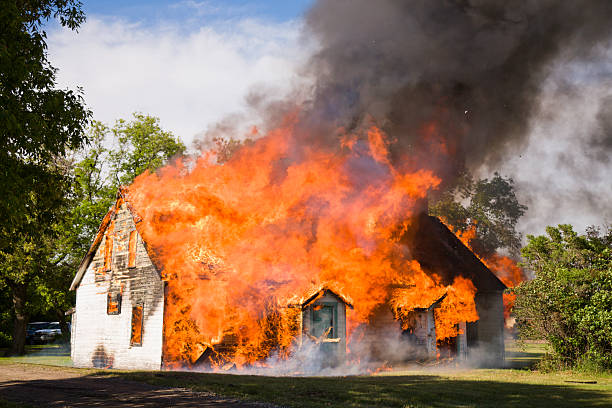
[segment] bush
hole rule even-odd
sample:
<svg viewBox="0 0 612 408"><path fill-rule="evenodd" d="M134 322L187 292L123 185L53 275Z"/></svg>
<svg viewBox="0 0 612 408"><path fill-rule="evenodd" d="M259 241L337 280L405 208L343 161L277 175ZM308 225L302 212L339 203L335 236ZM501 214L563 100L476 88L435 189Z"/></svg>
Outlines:
<svg viewBox="0 0 612 408"><path fill-rule="evenodd" d="M543 338L550 343L553 354L545 364L561 368L584 367L590 370L603 369L612 369L612 232L609 228L603 237L596 228L589 229L586 235L580 236L568 225L560 225L556 228L547 227L547 236L528 236L528 245L521 250L527 266L535 272L535 278L518 286L513 290L517 297L514 311L517 319L517 325L522 338Z"/></svg>

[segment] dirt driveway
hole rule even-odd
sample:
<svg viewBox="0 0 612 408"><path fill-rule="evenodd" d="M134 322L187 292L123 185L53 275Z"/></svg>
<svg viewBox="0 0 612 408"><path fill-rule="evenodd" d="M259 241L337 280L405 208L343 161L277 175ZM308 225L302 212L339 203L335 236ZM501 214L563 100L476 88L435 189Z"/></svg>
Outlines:
<svg viewBox="0 0 612 408"><path fill-rule="evenodd" d="M225 407L233 408L244 407L264 407L269 405L263 404L246 403L230 398L226 398L211 394L192 391L180 388L162 388L138 382L97 376L93 371L26 364L0 364L0 399L36 406L63 407Z"/></svg>

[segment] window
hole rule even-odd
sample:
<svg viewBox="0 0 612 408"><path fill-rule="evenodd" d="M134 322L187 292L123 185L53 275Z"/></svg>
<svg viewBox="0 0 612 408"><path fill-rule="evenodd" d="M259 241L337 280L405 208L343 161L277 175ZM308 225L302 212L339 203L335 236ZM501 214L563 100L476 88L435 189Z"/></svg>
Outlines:
<svg viewBox="0 0 612 408"><path fill-rule="evenodd" d="M104 260L104 271L110 271L111 269L112 259L113 243L114 221L110 223L110 224L106 233L105 247Z"/></svg>
<svg viewBox="0 0 612 408"><path fill-rule="evenodd" d="M327 338L335 338L337 335L335 327L335 322L337 319L337 308L335 304L321 304L317 305L314 305L312 309L312 335L318 338L324 335Z"/></svg>
<svg viewBox="0 0 612 408"><path fill-rule="evenodd" d="M120 291L109 291L107 298L107 315L117 315L121 313L121 306L122 296Z"/></svg>
<svg viewBox="0 0 612 408"><path fill-rule="evenodd" d="M135 268L136 266L136 262L137 242L138 238L137 236L137 232L138 231L134 230L130 232L129 239L129 243L128 248L129 246L128 268Z"/></svg>
<svg viewBox="0 0 612 408"><path fill-rule="evenodd" d="M143 304L139 305L132 306L131 336L130 341L130 346L142 346L142 336L143 314Z"/></svg>

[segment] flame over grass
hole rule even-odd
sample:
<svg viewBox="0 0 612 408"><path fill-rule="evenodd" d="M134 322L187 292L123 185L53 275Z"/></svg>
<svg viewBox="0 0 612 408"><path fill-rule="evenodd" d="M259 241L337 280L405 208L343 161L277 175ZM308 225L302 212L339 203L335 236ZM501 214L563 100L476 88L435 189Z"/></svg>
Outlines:
<svg viewBox="0 0 612 408"><path fill-rule="evenodd" d="M205 355L215 368L230 363L240 367L259 363L272 353L288 354L297 331L286 300L304 293L314 285L331 282L354 301L354 309L347 315L349 335L354 326L367 321L374 308L391 300L407 310L421 302L409 292L392 292L393 285L411 286L423 299L447 292L447 300L437 315L441 322L440 335L452 335L456 322L477 320L473 296L475 290L472 284L458 278L451 287L441 286L436 276L427 276L416 261L410 260L399 240L408 227L417 202L441 182L431 171L420 169L398 169L390 162L388 148L392 142L379 128L372 127L361 134L343 134L336 150L313 148L296 140L295 117L289 116L282 125L251 144L245 145L225 163L217 165L214 151L205 152L193 163L178 162L159 171L140 175L129 189L128 196L142 220L139 230L158 256L164 279L168 281L164 329L164 356L167 366L192 364Z"/></svg>

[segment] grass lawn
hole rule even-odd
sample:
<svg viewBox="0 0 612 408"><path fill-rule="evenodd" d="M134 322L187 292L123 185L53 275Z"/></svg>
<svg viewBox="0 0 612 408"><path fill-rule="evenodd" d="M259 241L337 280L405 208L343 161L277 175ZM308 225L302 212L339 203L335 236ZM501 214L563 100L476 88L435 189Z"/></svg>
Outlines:
<svg viewBox="0 0 612 408"><path fill-rule="evenodd" d="M51 345L26 345L26 354L22 356L0 357L0 364L5 363L23 363L40 364L58 366L72 366L72 362L70 358L70 353L68 349L59 345ZM0 356L3 356L7 349L0 349Z"/></svg>
<svg viewBox="0 0 612 408"><path fill-rule="evenodd" d="M529 342L519 343L515 341L509 341L507 340L505 344L505 352L506 364L508 368L532 368L548 351L546 342Z"/></svg>
<svg viewBox="0 0 612 408"><path fill-rule="evenodd" d="M497 407L503 406L526 407L582 407L593 406L612 407L612 376L594 376L572 373L545 374L526 370L508 369L489 370L473 369L469 370L387 372L383 375L338 377L270 377L180 372L104 372L108 375L158 385L189 388L199 391L208 391L249 400L269 402L290 407ZM596 385L565 381L597 381Z"/></svg>
<svg viewBox="0 0 612 408"><path fill-rule="evenodd" d="M107 376L144 382L159 386L188 388L198 391L211 392L253 401L268 402L287 407L498 407L612 407L612 374L593 375L569 372L555 373L543 373L527 369L545 353L545 344L531 343L522 349L510 341L507 350L508 369L443 369L392 371L370 376L324 377L273 377L185 372L158 372L107 370L83 370L83 375ZM70 362L69 356L35 354L14 358L0 358L0 362L36 362L62 366Z"/></svg>

